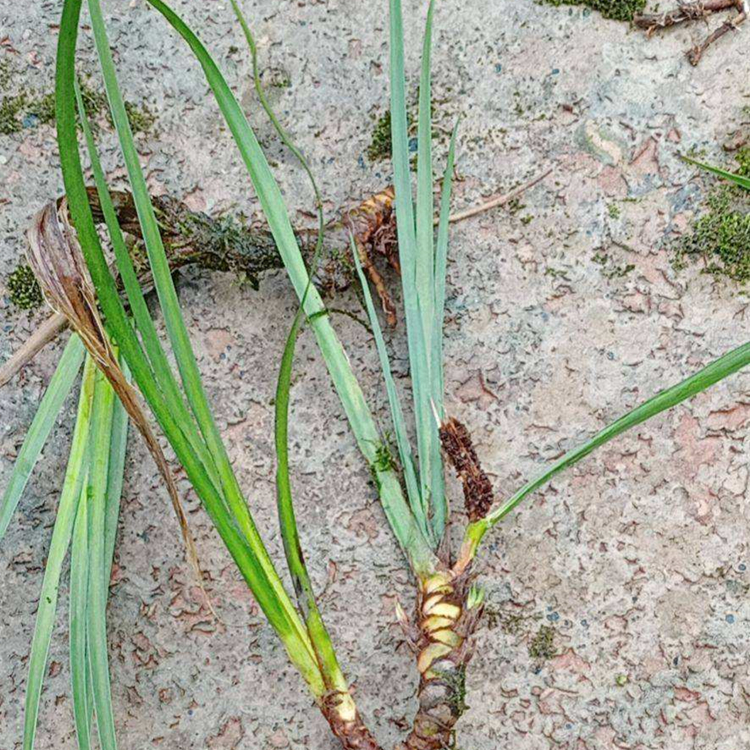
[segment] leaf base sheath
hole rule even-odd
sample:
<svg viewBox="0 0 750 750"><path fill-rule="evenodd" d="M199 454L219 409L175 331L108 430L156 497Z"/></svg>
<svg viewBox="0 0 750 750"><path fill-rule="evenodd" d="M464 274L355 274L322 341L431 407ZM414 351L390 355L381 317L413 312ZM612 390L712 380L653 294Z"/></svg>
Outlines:
<svg viewBox="0 0 750 750"><path fill-rule="evenodd" d="M453 579L444 573L428 578L421 586L417 612L419 632L417 664L420 674L418 693L418 709L411 732L397 750L442 750L451 747L455 725L466 709L465 696L465 673L472 654L470 646L471 638L481 613L481 606L467 609L466 600L469 589L469 576Z"/></svg>

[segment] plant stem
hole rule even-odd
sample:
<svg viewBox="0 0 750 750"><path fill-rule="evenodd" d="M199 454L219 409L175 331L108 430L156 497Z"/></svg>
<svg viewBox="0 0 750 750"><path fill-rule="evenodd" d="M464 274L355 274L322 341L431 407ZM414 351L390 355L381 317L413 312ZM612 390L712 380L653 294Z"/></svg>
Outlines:
<svg viewBox="0 0 750 750"><path fill-rule="evenodd" d="M202 212L194 212L179 200L170 196L153 196L152 199L160 225L170 268L175 272L191 265L210 270L238 273L256 289L263 273L285 267L272 235L267 229L247 228L226 218L214 218ZM49 343L69 326L63 315L54 314L40 325L0 369L0 388L6 384ZM330 227L335 237L330 243L330 257L324 255L323 262L317 265L314 283L324 295L346 290L354 279L350 269L337 259L349 243L348 231L338 232L343 226L340 222ZM544 173L503 195L474 207L451 214L448 221L455 223L476 216L507 204L550 174L552 170L548 169ZM124 191L110 191L119 222L123 229L137 239L142 239L131 192ZM143 267L143 258L138 255L140 248L134 244L130 249L133 264L142 268L144 273L139 279L146 292L152 288L150 270ZM308 259L315 229L295 229L302 256ZM86 188L95 221L102 222L104 217L96 188ZM384 306L391 305L380 274L376 271L372 282L381 284L378 291ZM395 311L389 314L389 325L396 325ZM374 267L370 262L367 273L373 273ZM434 224L439 225L440 220L437 216Z"/></svg>
<svg viewBox="0 0 750 750"><path fill-rule="evenodd" d="M469 589L467 577L454 578L448 574L440 574L423 581L419 590L417 610L417 664L420 676L418 692L418 709L410 735L396 750L443 750L451 746L455 725L466 709L465 698L465 673L471 654L471 639L482 610L481 605L470 609L466 604Z"/></svg>

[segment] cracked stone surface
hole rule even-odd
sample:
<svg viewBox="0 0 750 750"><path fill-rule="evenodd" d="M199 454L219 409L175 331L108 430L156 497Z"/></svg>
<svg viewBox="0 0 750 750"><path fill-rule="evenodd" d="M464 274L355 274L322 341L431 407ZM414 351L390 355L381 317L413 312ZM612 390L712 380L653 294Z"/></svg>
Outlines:
<svg viewBox="0 0 750 750"><path fill-rule="evenodd" d="M701 25L651 38L578 8L538 6L529 0L445 0L438 5L434 75L440 157L455 116L462 115L456 208L502 193L551 165L555 172L513 207L461 223L452 232L446 351L449 411L467 424L499 493L508 494L547 463L640 401L745 341L750 312L742 290L689 268L677 273L670 264L669 239L688 225L709 185L678 157L693 148L716 162L750 99L747 28L721 41L694 70L683 53L706 32ZM477 750L512 747L516 750L737 750L750 747L750 565L747 442L750 419L750 373L742 373L603 448L529 501L490 536L480 567L490 611L468 679L470 709L460 724L459 747ZM183 478L181 485L220 624L208 616L187 566L167 496L140 439L131 438L120 534L107 615L117 730L122 750L209 748L334 750L334 741ZM394 626L395 599L411 604L412 584L310 335L299 346L293 421L293 468L304 545L324 611L362 710L386 747L403 735L413 712L416 669ZM313 164L331 211L383 188L390 166L365 157L375 120L387 106L386 0L243 0L272 81L272 102ZM230 276L192 271L179 278L179 291L211 399L240 479L273 555L282 558L274 506L271 398L294 301L283 273L265 279L257 293ZM104 4L126 96L156 112L156 131L137 139L151 189L186 197L194 209L258 216L258 203L196 63L145 1ZM0 748L20 748L23 696L33 623L71 429L72 402L43 456L0 550ZM53 127L31 121L17 134L0 136L0 279L16 266L32 214L62 189ZM248 57L226 2L172 2L200 30L240 97L275 167L295 221L304 222L313 202L300 171L277 143L251 92ZM0 2L0 58L13 66L11 89L51 90L60 2ZM54 345L0 392L0 487L4 483L61 349ZM41 708L38 750L75 748L68 671L66 580ZM373 342L351 318L333 319L384 429L389 427ZM0 280L0 360L6 359L43 317L13 309ZM425 3L406 0L408 63L415 73ZM117 187L124 180L114 134L103 124L99 134L106 169ZM528 653L543 624L554 628L553 653L541 661ZM396 373L407 384L403 330L391 335ZM83 31L82 70L96 72L90 29ZM343 294L336 306L358 312L356 296Z"/></svg>

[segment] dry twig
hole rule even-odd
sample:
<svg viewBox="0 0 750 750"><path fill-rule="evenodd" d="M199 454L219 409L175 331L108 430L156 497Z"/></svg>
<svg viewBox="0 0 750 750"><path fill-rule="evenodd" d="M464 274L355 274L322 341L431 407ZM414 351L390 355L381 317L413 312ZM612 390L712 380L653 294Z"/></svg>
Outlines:
<svg viewBox="0 0 750 750"><path fill-rule="evenodd" d="M688 51L687 56L690 63L694 66L698 64L709 47L728 33L737 29L747 18L750 9L748 0L699 0L692 2L679 2L678 7L670 11L659 13L637 15L633 22L639 28L644 29L649 37L659 30L690 22L705 20L712 14L736 9L737 15L720 26L707 36L705 40Z"/></svg>

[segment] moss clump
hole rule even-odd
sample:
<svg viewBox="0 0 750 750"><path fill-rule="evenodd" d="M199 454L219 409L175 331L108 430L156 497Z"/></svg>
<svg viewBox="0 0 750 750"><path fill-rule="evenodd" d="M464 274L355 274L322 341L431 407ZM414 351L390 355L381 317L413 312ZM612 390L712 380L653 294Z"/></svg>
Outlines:
<svg viewBox="0 0 750 750"><path fill-rule="evenodd" d="M55 93L35 93L24 90L17 94L4 96L0 104L0 135L11 135L19 132L25 128L55 122ZM93 119L104 116L111 127L112 122L106 95L103 91L95 89L84 81L81 86L81 92L87 114ZM147 133L153 128L156 118L153 112L144 104L137 105L127 101L125 105L134 133ZM0 65L0 90L6 89L10 81L6 73L10 68Z"/></svg>
<svg viewBox="0 0 750 750"><path fill-rule="evenodd" d="M392 154L391 115L390 111L386 111L376 122L372 135L371 143L367 150L367 156L372 161L376 161L390 158Z"/></svg>
<svg viewBox="0 0 750 750"><path fill-rule="evenodd" d="M606 18L619 21L632 22L635 15L641 13L645 8L647 0L542 0L543 3L556 6L567 5L584 5L600 13Z"/></svg>
<svg viewBox="0 0 750 750"><path fill-rule="evenodd" d="M8 87L12 78L12 67L8 58L4 58L0 60L0 91L5 91Z"/></svg>
<svg viewBox="0 0 750 750"><path fill-rule="evenodd" d="M736 172L740 175L746 177L750 177L750 146L746 146L740 149L739 149L736 155L737 167Z"/></svg>
<svg viewBox="0 0 750 750"><path fill-rule="evenodd" d="M5 135L9 135L18 132L23 128L21 115L27 103L27 96L23 94L16 96L5 96L0 103L0 134Z"/></svg>
<svg viewBox="0 0 750 750"><path fill-rule="evenodd" d="M25 310L38 308L43 303L43 297L41 289L35 276L31 268L27 265L20 265L8 278L7 285L11 302L20 308Z"/></svg>
<svg viewBox="0 0 750 750"><path fill-rule="evenodd" d="M275 89L289 89L292 85L291 76L285 69L278 67L270 67L263 70L261 74L261 78L264 86Z"/></svg>
<svg viewBox="0 0 750 750"><path fill-rule="evenodd" d="M554 640L555 638L555 631L553 627L546 625L542 625L537 633L530 642L528 651L530 656L534 659L540 661L545 661L555 656Z"/></svg>
<svg viewBox="0 0 750 750"><path fill-rule="evenodd" d="M709 193L705 211L694 222L690 232L680 238L674 247L674 264L679 270L694 261L701 261L704 265L703 272L714 276L728 278L744 286L750 279L750 192L722 181ZM744 148L737 153L738 173L750 177L750 148Z"/></svg>
<svg viewBox="0 0 750 750"><path fill-rule="evenodd" d="M465 713L468 708L466 701L467 690L466 689L466 665L460 664L453 669L449 670L435 670L437 677L448 687L448 694L447 701L450 707L454 717L459 718Z"/></svg>
<svg viewBox="0 0 750 750"><path fill-rule="evenodd" d="M43 124L52 123L55 119L55 97L54 93L50 93L30 101L26 110L26 114L37 118L38 123Z"/></svg>
<svg viewBox="0 0 750 750"><path fill-rule="evenodd" d="M623 264L619 265L612 262L611 258L604 252L596 252L592 258L594 262L601 266L602 275L608 279L614 279L623 278L636 269L634 264Z"/></svg>
<svg viewBox="0 0 750 750"><path fill-rule="evenodd" d="M82 100L86 111L90 117L103 111L107 111L108 104L106 95L103 91L95 89L87 82L82 82L80 87Z"/></svg>
<svg viewBox="0 0 750 750"><path fill-rule="evenodd" d="M147 133L153 128L156 118L153 112L144 104L140 105L136 105L131 102L126 102L125 107L133 133Z"/></svg>
<svg viewBox="0 0 750 750"><path fill-rule="evenodd" d="M460 665L455 670L451 681L450 702L452 713L457 717L461 717L468 708L466 701L466 665Z"/></svg>

